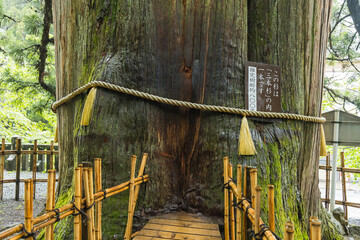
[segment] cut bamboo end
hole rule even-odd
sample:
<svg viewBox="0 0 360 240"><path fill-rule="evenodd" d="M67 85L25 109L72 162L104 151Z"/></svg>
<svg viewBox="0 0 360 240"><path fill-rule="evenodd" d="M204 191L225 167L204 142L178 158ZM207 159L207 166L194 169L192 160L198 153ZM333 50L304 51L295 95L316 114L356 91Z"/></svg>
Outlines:
<svg viewBox="0 0 360 240"><path fill-rule="evenodd" d="M97 240L101 240L102 236L101 230L101 226L102 202L100 201L96 203L95 208L96 206L95 219L95 232L96 238ZM95 191L97 192L101 191L102 187L101 164L101 158L97 158L94 160L95 166Z"/></svg>
<svg viewBox="0 0 360 240"><path fill-rule="evenodd" d="M321 240L321 221L317 219L313 219L315 220L312 220L310 227L312 230L311 229L311 234L310 239L313 240Z"/></svg>
<svg viewBox="0 0 360 240"><path fill-rule="evenodd" d="M58 143L58 126L56 126L54 140L55 143Z"/></svg>
<svg viewBox="0 0 360 240"><path fill-rule="evenodd" d="M32 196L33 196L31 191L32 187L32 182L30 179L26 179L28 180L25 180L25 228L28 233L32 232L33 226L33 211ZM31 240L34 238L31 236L29 237L28 237L25 239Z"/></svg>
<svg viewBox="0 0 360 240"><path fill-rule="evenodd" d="M310 229L310 240L312 240L313 234L313 226L312 225L313 221L319 220L317 219L319 218L315 216L311 216L309 219Z"/></svg>
<svg viewBox="0 0 360 240"><path fill-rule="evenodd" d="M239 137L239 142L238 146L239 150L239 155L255 155L256 153L255 147L253 142L249 128L248 122L246 116L244 116L242 120L241 125Z"/></svg>
<svg viewBox="0 0 360 240"><path fill-rule="evenodd" d="M256 198L255 193L255 189L257 185L257 170L256 168L252 168L252 170L251 168L249 172L250 174L250 181L251 187L250 185L251 195L252 207L255 209L257 199Z"/></svg>
<svg viewBox="0 0 360 240"><path fill-rule="evenodd" d="M294 238L294 227L292 222L286 222L285 224L284 239L285 240L293 240Z"/></svg>
<svg viewBox="0 0 360 240"><path fill-rule="evenodd" d="M55 170L48 170L48 174L47 191L46 210L47 213L53 210L54 209L55 201ZM54 229L52 224L45 228L45 238L46 240L50 240L53 239L53 231Z"/></svg>
<svg viewBox="0 0 360 240"><path fill-rule="evenodd" d="M81 121L81 125L84 126L88 126L90 121L91 116L93 109L94 104L96 95L96 88L92 88L89 93L86 100L83 110Z"/></svg>
<svg viewBox="0 0 360 240"><path fill-rule="evenodd" d="M273 232L275 232L275 214L274 197L274 185L268 185L268 199L269 217L269 229Z"/></svg>

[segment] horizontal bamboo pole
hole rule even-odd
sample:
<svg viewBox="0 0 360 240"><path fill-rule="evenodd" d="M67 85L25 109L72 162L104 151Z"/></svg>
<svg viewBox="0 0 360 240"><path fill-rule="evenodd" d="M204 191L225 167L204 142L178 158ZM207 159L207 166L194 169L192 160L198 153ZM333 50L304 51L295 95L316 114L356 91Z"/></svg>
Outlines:
<svg viewBox="0 0 360 240"><path fill-rule="evenodd" d="M50 212L38 217L33 220L33 224L37 226L34 227L35 230L38 230L53 223L55 223L56 219L50 219L57 215L56 214L55 212ZM126 182L110 188L106 189L106 196L109 197L116 194L126 190L130 187L129 186L130 181ZM21 224L6 230L0 233L0 239L6 238L23 230L23 226ZM71 203L66 205L59 208L59 210L60 214L62 213L66 212L66 216L70 215L75 211L71 209L75 206ZM94 194L95 202L101 201L103 198L104 194L102 191ZM143 183L143 181L142 177L139 177L135 179L135 185L139 185ZM147 182L149 178L148 175L144 175L144 182ZM85 198L84 197L81 202L81 203L83 207L85 202ZM61 219L65 217L61 217L63 215L60 215L60 220ZM68 212L72 212L69 215ZM42 222L47 221L44 223ZM38 227L41 226L43 227Z"/></svg>
<svg viewBox="0 0 360 240"><path fill-rule="evenodd" d="M337 167L337 171L338 171L342 172L341 171L349 173L360 173L360 169L358 168L345 168ZM324 170L332 170L332 167L330 166L326 167L326 165L321 165L320 164L319 169Z"/></svg>
<svg viewBox="0 0 360 240"><path fill-rule="evenodd" d="M339 205L343 205L357 208L360 208L360 203L348 202L347 201L345 202L337 200L335 200L335 204ZM321 201L324 202L326 201L325 198L321 198Z"/></svg>
<svg viewBox="0 0 360 240"><path fill-rule="evenodd" d="M15 150L3 150L5 151L0 151L0 155L5 155L16 154L20 152L22 154L34 154L34 151L32 150L23 150L19 151ZM39 154L45 155L52 154L57 154L60 152L57 150L52 151L48 150L37 150L36 153Z"/></svg>
<svg viewBox="0 0 360 240"><path fill-rule="evenodd" d="M229 185L231 189L232 189L235 196L235 197L243 200L242 203L243 203L242 206L243 210L246 211L246 208L250 205L249 209L248 210L248 217L252 224L255 224L255 212L254 208L252 208L250 203L244 198L239 196L236 185L234 183L230 182ZM265 234L264 238L270 240L276 240L275 236L274 236L270 230L267 230L263 233ZM264 224L263 220L260 217L259 221L259 225L260 225Z"/></svg>
<svg viewBox="0 0 360 240"><path fill-rule="evenodd" d="M16 179L7 179L3 180L0 180L0 183L12 183L16 182ZM47 182L47 179L36 179L35 181L35 178L33 182ZM20 179L19 182L25 182L26 179ZM58 179L55 180L58 181Z"/></svg>

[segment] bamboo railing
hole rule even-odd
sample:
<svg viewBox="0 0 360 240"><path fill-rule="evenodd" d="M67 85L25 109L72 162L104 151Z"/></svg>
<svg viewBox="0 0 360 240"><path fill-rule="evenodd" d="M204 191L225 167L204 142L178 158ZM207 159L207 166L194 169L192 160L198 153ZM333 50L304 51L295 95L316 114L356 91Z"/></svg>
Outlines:
<svg viewBox="0 0 360 240"><path fill-rule="evenodd" d="M343 197L342 201L338 200L335 200L335 204L343 206L344 214L345 219L348 219L348 206L351 207L360 208L360 203L348 202L347 199L346 182L345 173L360 173L360 169L354 168L346 168L345 165L345 161L344 152L340 152L341 167L337 167L337 171L343 173L341 174L342 196ZM330 152L328 152L326 158L326 165L321 165L320 164L319 169L324 170L326 171L325 190L325 198L321 198L322 202L326 203L325 204L325 208L329 211L330 193L330 171L332 171L332 166L330 166Z"/></svg>
<svg viewBox="0 0 360 240"><path fill-rule="evenodd" d="M101 201L104 199L124 191L130 189L129 205L131 205L128 214L128 224L126 228L126 235L132 237L132 222L139 190L141 184L148 181L148 175L143 175L146 163L147 154L144 154L140 168L138 177L135 178L135 164L133 159L136 160L136 156L132 156L131 173L131 179L128 181L113 187L101 190L101 159L96 158L94 162L95 168L95 179L93 179L93 168L87 167L80 165L74 169L75 183L75 198L73 202L54 210L55 202L55 170L49 170L48 190L46 208L46 213L33 219L33 195L31 194L33 186L33 179L25 180L25 223L21 224L6 230L0 233L0 239L8 238L14 240L22 238L33 239L36 232L45 228L45 240L54 240L54 224L69 216L74 216L74 239L79 240L84 239L101 240ZM82 237L83 232L81 228L86 227L86 238ZM87 225L81 225L85 221ZM94 194L94 184L96 192ZM82 194L84 192L85 197Z"/></svg>
<svg viewBox="0 0 360 240"><path fill-rule="evenodd" d="M50 145L38 145L37 140L35 140L33 144L22 144L21 138L14 138L13 144L5 143L5 139L2 139L1 145L0 158L0 200L3 200L3 184L8 183L16 183L15 190L15 200L19 201L20 182L25 182L25 180L21 178L21 170L27 170L27 166L29 165L29 167L32 172L32 179L34 184L33 189L33 196L35 199L36 185L37 182L47 182L47 179L37 179L36 174L38 170L37 164L38 160L42 161L43 155L47 156L48 160L48 169L53 169L56 167L56 163L54 167L55 157L58 153L58 151L54 149L58 147L51 141ZM9 170L16 170L16 179L4 179L5 161L5 155L15 155L14 161L16 165L14 169L8 166ZM44 149L46 150L40 150L40 148Z"/></svg>
<svg viewBox="0 0 360 240"><path fill-rule="evenodd" d="M229 162L228 157L224 157L223 161L224 167L224 234L225 240L258 239L262 239L275 240L279 239L275 233L274 189L274 185L268 185L269 227L264 223L260 216L261 214L261 187L257 185L257 172L256 168L247 166L244 168L240 165L237 165L237 177L236 184L232 177L232 166ZM316 218L311 218L310 225L310 240L321 240L321 222ZM290 222L286 222L284 230L284 240L294 240L294 225ZM242 170L244 169L244 174L242 177ZM236 202L231 201L235 198ZM243 184L243 191L241 187Z"/></svg>

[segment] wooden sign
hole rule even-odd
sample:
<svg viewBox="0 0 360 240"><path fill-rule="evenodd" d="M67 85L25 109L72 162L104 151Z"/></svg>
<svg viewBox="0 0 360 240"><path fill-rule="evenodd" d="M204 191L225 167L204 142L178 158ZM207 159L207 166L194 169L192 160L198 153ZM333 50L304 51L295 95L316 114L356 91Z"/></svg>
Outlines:
<svg viewBox="0 0 360 240"><path fill-rule="evenodd" d="M281 107L281 68L278 66L252 62L246 62L245 66L246 66L245 75L246 109L256 111L273 112L282 112Z"/></svg>

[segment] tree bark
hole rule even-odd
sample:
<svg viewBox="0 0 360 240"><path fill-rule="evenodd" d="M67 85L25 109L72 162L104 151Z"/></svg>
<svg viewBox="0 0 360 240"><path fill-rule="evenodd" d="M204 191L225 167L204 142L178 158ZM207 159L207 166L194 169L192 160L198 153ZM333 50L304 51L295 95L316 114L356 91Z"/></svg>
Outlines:
<svg viewBox="0 0 360 240"><path fill-rule="evenodd" d="M158 1L103 0L83 1L54 1L54 11L57 79L57 98L61 98L76 88L92 80L104 81L165 97L194 102L244 108L245 91L244 86L244 64L247 59L282 66L282 110L288 112L319 116L321 108L323 62L326 46L330 8L329 1L323 0L314 1L300 0L294 2L284 1L249 1L249 7L246 0L212 1L208 0ZM86 127L79 126L86 93L57 109L61 166L58 206L73 198L72 182L74 166L83 161L92 161L96 156L103 159L103 186L109 187L129 179L130 157L133 153L141 156L143 152L149 152L149 162L146 170L151 180L141 191L135 223L140 226L148 216L170 210L183 210L202 213L221 221L223 205L222 192L222 157L229 156L233 164L252 164L259 168L259 181L260 185L275 184L277 232L281 235L285 220L293 220L297 234L306 235L307 225L305 221L312 215L317 215L319 204L318 174L319 136L318 125L293 121L267 121L251 118L250 125L258 153L255 157L237 157L237 145L241 116L185 109L151 102L99 88L90 125ZM103 234L108 238L123 232L126 221L127 196L122 195L104 200ZM264 204L264 220L268 210Z"/></svg>

